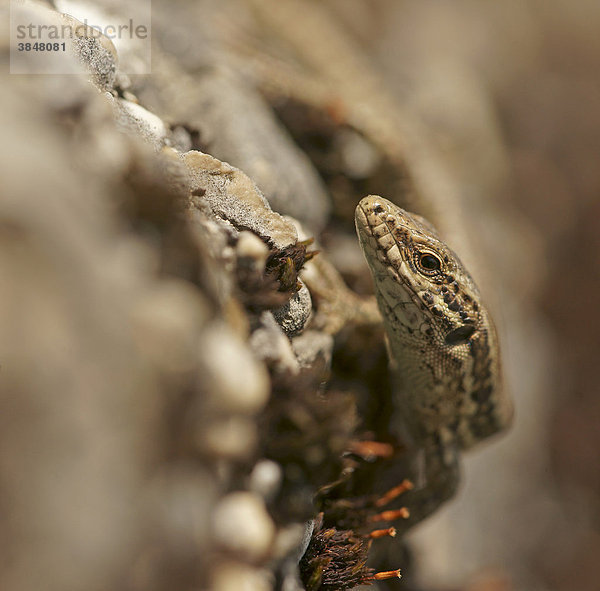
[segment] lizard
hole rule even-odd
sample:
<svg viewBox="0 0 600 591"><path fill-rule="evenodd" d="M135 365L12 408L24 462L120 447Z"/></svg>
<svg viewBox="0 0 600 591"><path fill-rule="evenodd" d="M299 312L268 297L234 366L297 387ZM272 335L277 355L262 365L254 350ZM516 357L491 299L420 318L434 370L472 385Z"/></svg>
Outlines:
<svg viewBox="0 0 600 591"><path fill-rule="evenodd" d="M471 276L458 257L440 238L434 227L422 217L408 212L382 197L371 195L359 201L355 216L357 235L374 280L376 297L384 322L391 365L399 380L395 392L399 418L413 447L423 454L424 486L414 492L411 502L411 522L416 524L454 494L459 480L459 453L509 426L513 414L511 401L503 390L500 352L494 323Z"/></svg>
<svg viewBox="0 0 600 591"><path fill-rule="evenodd" d="M392 191L392 198L416 213L410 213L388 200L374 196L363 198L356 211L356 224L361 247L373 275L376 296L387 337L389 357L396 381L397 420L409 441L410 455L422 461L422 484L409 493L411 517L402 530L418 523L454 495L459 481L459 454L509 425L512 414L511 400L503 388L499 346L492 318L470 273L484 276L486 269L479 262L468 227L459 189L436 149L428 142L429 132L390 94L358 47L319 3L296 0L245 0L271 41L280 40L284 52L274 52L272 46L262 43L260 34L245 36L238 28L231 40L238 53L251 58L251 71L267 94L287 96L326 112L362 135L398 172L403 181L399 190ZM465 266L451 248L460 252Z"/></svg>

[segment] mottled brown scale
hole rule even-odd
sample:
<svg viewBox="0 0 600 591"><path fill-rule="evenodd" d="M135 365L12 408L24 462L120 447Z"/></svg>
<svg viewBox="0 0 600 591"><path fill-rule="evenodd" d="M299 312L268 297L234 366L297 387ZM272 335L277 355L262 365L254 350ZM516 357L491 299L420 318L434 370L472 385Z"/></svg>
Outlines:
<svg viewBox="0 0 600 591"><path fill-rule="evenodd" d="M512 415L512 407L502 388L500 357L495 328L487 308L482 303L478 288L458 257L439 237L429 222L405 211L383 198L369 195L360 201L356 211L356 226L361 245L374 278L377 299L384 319L393 364L397 369L402 385L398 401L404 421L415 442L425 447L430 446L436 441L450 447L468 448L506 426Z"/></svg>

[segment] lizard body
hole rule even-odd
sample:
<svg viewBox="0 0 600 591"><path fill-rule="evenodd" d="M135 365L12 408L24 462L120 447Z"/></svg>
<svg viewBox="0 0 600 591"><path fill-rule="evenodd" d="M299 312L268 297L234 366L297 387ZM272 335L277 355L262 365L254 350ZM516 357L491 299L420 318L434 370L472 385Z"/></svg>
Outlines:
<svg viewBox="0 0 600 591"><path fill-rule="evenodd" d="M494 324L473 280L457 256L439 237L435 229L423 218L409 213L385 199L377 196L367 196L361 200L356 210L356 229L362 249L373 276L376 295L386 331L391 364L399 377L400 384L396 393L396 404L400 420L407 431L415 453L423 453L424 483L411 498L411 525L423 519L454 494L459 480L459 453L501 430L509 424L512 416L512 405L502 386L500 354Z"/></svg>
<svg viewBox="0 0 600 591"><path fill-rule="evenodd" d="M495 329L489 313L481 301L479 290L456 254L445 245L425 220L409 213L381 197L369 196L361 200L356 211L356 223L359 240L375 281L376 295L388 337L391 359L402 377L403 404L410 433L417 441L426 442L432 439L455 442L459 448L467 448L503 428L510 421L511 405L502 390L500 354Z"/></svg>

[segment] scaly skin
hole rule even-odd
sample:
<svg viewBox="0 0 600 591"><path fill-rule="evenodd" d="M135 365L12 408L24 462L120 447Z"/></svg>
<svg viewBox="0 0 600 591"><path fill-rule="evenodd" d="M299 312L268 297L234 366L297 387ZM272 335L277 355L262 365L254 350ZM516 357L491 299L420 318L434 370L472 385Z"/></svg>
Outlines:
<svg viewBox="0 0 600 591"><path fill-rule="evenodd" d="M458 450L468 448L506 427L512 418L512 406L502 387L500 354L494 325L473 280L455 253L447 247L427 221L378 196L368 196L361 200L356 210L356 227L361 246L374 278L376 296L387 334L391 363L399 376L400 386L397 396L397 405L403 424L411 437L414 448L424 452L426 484L411 506L413 524L423 518L454 493L458 480Z"/></svg>

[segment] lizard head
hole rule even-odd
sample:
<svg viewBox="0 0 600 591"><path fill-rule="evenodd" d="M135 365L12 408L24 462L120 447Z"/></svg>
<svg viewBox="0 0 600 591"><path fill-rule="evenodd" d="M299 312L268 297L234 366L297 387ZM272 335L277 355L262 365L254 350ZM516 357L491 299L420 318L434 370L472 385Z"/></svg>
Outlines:
<svg viewBox="0 0 600 591"><path fill-rule="evenodd" d="M361 200L356 210L356 224L359 240L374 279L376 295L386 329L392 361L396 362L407 393L405 402L426 436L444 431L451 434L462 448L469 447L504 427L509 422L512 411L501 389L501 375L496 332L488 311L482 303L478 288L456 254L441 240L436 231L427 220L404 210L382 197L368 196Z"/></svg>

